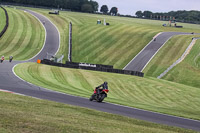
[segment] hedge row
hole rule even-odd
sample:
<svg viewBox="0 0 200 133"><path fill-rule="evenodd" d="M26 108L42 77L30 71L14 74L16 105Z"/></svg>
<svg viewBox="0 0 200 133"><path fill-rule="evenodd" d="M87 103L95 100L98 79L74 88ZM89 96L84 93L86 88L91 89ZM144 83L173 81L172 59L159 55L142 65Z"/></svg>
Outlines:
<svg viewBox="0 0 200 133"><path fill-rule="evenodd" d="M9 19L8 14L6 10L6 9L1 6L0 7L1 8L4 10L6 18L6 24L4 28L0 33L0 39L6 31L8 27L9 23Z"/></svg>

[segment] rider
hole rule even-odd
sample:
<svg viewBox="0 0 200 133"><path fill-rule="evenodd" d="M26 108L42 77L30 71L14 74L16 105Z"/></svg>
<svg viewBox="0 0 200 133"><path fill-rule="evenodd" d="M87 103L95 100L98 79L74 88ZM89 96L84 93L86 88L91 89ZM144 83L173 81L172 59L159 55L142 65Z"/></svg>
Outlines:
<svg viewBox="0 0 200 133"><path fill-rule="evenodd" d="M99 95L101 91L105 90L106 89L108 89L108 84L105 80L105 82L99 86L95 88L94 93L90 98L89 100L91 101L95 99L95 97ZM108 97L106 96L108 95L104 95L104 97L102 97L102 99L100 100L101 102L104 98L105 96ZM106 92L107 92L108 91L106 91Z"/></svg>
<svg viewBox="0 0 200 133"><path fill-rule="evenodd" d="M9 58L9 62L12 62L13 58L13 56L10 56Z"/></svg>
<svg viewBox="0 0 200 133"><path fill-rule="evenodd" d="M4 60L4 56L2 56L1 59L1 64Z"/></svg>
<svg viewBox="0 0 200 133"><path fill-rule="evenodd" d="M99 92L105 89L108 89L108 83L105 81L104 83L97 87L96 86L97 94L101 93Z"/></svg>

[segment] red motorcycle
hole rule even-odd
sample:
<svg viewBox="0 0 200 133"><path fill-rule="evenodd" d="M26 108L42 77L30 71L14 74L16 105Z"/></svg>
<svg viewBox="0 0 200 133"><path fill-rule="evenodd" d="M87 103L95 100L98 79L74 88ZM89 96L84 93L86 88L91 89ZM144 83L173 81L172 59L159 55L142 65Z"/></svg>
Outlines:
<svg viewBox="0 0 200 133"><path fill-rule="evenodd" d="M91 101L96 100L98 102L102 102L103 101L106 96L107 98L107 95L109 91L110 90L106 89L96 88L94 91L94 93L90 98L89 100Z"/></svg>

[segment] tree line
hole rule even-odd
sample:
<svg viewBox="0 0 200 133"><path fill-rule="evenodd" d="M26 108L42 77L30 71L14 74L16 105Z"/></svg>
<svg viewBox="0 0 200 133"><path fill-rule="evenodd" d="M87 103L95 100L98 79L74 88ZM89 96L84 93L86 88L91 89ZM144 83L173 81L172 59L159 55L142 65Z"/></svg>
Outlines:
<svg viewBox="0 0 200 133"><path fill-rule="evenodd" d="M19 4L31 5L36 6L40 6L51 7L58 8L69 9L73 11L85 12L94 13L98 11L99 6L98 2L91 0L0 0L0 2L14 3ZM103 5L100 10L103 14L112 15L117 15L118 11L118 8L116 7L112 7L110 11L109 10L107 5Z"/></svg>
<svg viewBox="0 0 200 133"><path fill-rule="evenodd" d="M162 20L175 20L180 22L191 23L200 23L200 11L196 11L192 10L193 11L178 10L180 11L172 11L165 13L154 13L150 11L146 11L142 12L143 11L138 11L135 13L136 17L141 18L153 19Z"/></svg>
<svg viewBox="0 0 200 133"><path fill-rule="evenodd" d="M74 11L85 12L94 13L98 11L99 5L96 1L90 0L0 0L0 2L4 2L13 3L30 5L37 6L41 6L50 7L68 9ZM138 11L135 13L136 17L141 18L151 19L164 20L175 20L180 22L193 23L200 23L200 11L188 11L182 10L184 11L172 11L165 13L154 13L150 11L146 11L142 12L143 11ZM116 15L128 17L133 17L135 16L127 15L122 15L118 14L118 8L116 7L112 7L109 12L109 10L107 5L103 5L100 9L100 12L104 13L102 14L113 15L117 16Z"/></svg>
<svg viewBox="0 0 200 133"><path fill-rule="evenodd" d="M112 7L110 11L109 10L107 5L102 5L101 10L100 8L100 12L104 13L102 14L112 15L116 16L118 12L118 8L116 7Z"/></svg>
<svg viewBox="0 0 200 133"><path fill-rule="evenodd" d="M0 2L4 2L13 3L29 5L38 6L52 7L57 8L69 9L73 11L88 12L92 13L98 11L99 5L96 1L90 0L0 0Z"/></svg>

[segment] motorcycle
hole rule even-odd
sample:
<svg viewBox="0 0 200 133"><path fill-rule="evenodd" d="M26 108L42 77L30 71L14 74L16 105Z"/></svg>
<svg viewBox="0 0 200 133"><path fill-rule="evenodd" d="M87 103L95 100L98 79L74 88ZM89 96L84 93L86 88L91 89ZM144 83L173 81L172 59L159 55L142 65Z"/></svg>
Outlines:
<svg viewBox="0 0 200 133"><path fill-rule="evenodd" d="M94 93L90 98L89 100L91 101L96 100L98 102L102 102L103 101L106 96L107 98L107 95L109 91L108 89L100 89L96 88L94 91Z"/></svg>

